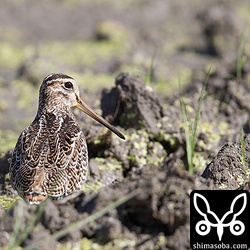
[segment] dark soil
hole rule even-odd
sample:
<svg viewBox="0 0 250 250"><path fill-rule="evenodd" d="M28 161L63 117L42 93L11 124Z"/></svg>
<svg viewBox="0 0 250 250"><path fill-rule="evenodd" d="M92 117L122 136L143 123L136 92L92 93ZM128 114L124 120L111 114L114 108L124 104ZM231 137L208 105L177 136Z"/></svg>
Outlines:
<svg viewBox="0 0 250 250"><path fill-rule="evenodd" d="M122 173L113 174L113 178L108 169L106 174L99 175L98 169L93 169L89 182L100 180L110 185L101 189L97 192L80 193L75 197L60 204L49 200L46 204L41 217L36 223L36 230L31 230L28 237L23 240L21 246L28 246L35 242L40 249L46 249L56 245L56 240L63 242L69 241L74 242L86 237L101 245L113 242L117 239L125 239L135 243L133 247L123 247L123 249L153 249L155 245L159 245L158 249L189 249L189 195L192 190L225 188L230 189L236 189L240 187L249 190L247 175L242 163L241 143L226 143L202 174L190 175L185 169L183 163L186 156L183 130L170 131L167 125L163 122L164 110L154 92L146 88L141 79L136 76L123 73L116 78L116 87L108 91L103 92L102 103L104 115L117 125L124 127L131 133L142 133L139 141L144 140L162 145L162 150L169 154L159 166L153 162L142 167L140 161L130 160L128 156L131 152L134 141L130 139L126 142L114 143L118 140L110 134L105 135L106 140L98 145L90 142L95 138L102 135L102 131L91 126L89 132L89 150L93 155L97 146L99 154L102 148L107 162L110 156L110 151L122 164L123 168ZM104 216L92 222L47 243L39 246L43 239L74 222L82 221L92 214L98 211L135 190L139 191L133 198L109 212ZM22 203L24 213L22 217L22 227L25 227L31 218L37 214L38 207L31 207L19 201L5 216L0 225L2 234L1 241L2 247L8 242L8 238L12 233L18 212ZM207 93L202 111L207 113L206 117L201 119L209 120L209 117L214 117L213 110L207 106L214 102L217 95L224 95L225 100L228 92L233 95L228 89L217 88L216 95ZM241 126L246 125L249 119L245 118L245 124L238 117L242 117L242 104L236 96L232 96L227 107L235 109L234 116L241 121ZM168 139L160 138L160 129L152 129L154 123L160 123L161 130L169 134L169 138L174 138L177 145L171 146ZM249 136L245 136L246 168L249 169ZM7 153L1 160L3 168L2 173L6 174L8 165L7 158L11 155ZM220 118L230 120L225 110L219 113ZM179 108L172 105L168 108L175 114L180 112ZM199 134L198 141L207 141L206 135ZM155 156L155 151L150 151L148 146L148 158ZM209 91L215 93L212 89L214 79L212 78ZM2 182L2 192L6 191L6 183ZM213 148L205 154L207 155L215 154ZM141 155L140 149L134 150L134 154ZM106 179L108 175L111 180L109 184ZM235 124L235 118L230 123ZM236 110L241 111L237 116ZM238 132L235 130L234 139ZM146 130L145 134L139 131ZM163 235L165 240L161 242ZM113 100L109 104L108 100ZM173 119L172 123L177 122ZM126 121L123 125L122 121Z"/></svg>
<svg viewBox="0 0 250 250"><path fill-rule="evenodd" d="M97 32L96 27L98 23L106 19L106 15L121 23L132 31L132 52L123 60L106 61L104 66L96 67L95 72L109 72L130 61L132 53L148 53L152 48L152 44L163 44L167 37L179 31L171 32L161 23L182 24L192 42L179 47L178 52L168 57L169 67L181 62L190 67L194 75L183 89L183 95L190 118L194 118L205 74L204 67L208 62L215 61L217 66L211 73L202 105L197 135L194 173L190 174L188 170L185 134L179 92L175 91L168 93L157 93L153 90L155 82L168 75L162 71L165 61L159 58L151 73L151 87L138 75L130 73L118 73L113 88L103 89L88 98L93 104L99 99L103 117L123 131L127 137L127 141L122 141L93 121L85 120L76 112L77 119L84 125L90 158L90 175L86 184L87 190L79 192L60 202L48 199L42 206L30 206L19 200L10 208L0 205L0 248L6 247L12 239L16 242L15 233L19 236L27 230L27 234L16 244L25 247L34 246L34 249L55 249L60 245L61 249L73 249L74 244L81 249L118 249L189 249L190 219L190 194L192 190L215 189L244 189L250 191L249 179L250 167L250 87L249 76L250 72L249 59L243 66L241 79L237 79L235 67L238 41L244 23L242 18L237 18L234 1L211 1L208 8L206 3L189 6L181 1L142 1L133 8L130 6L123 10L112 4L86 4L85 8L79 3L79 13L72 7L62 16L57 1L50 3L50 7L40 2L40 9L53 13L45 20L36 14L37 7L29 1L19 8L21 19L10 19L1 9L0 20L4 23L10 23L24 31L25 36L22 41L31 40L35 44L44 37L62 41L72 36L76 39L88 39L109 40L108 34ZM0 197L14 199L17 194L10 186L8 175L9 159L13 151L9 150L0 157ZM26 64L18 66L16 77L30 79L30 68ZM16 7L4 0L0 5L6 12L18 15ZM105 214L87 223L93 214L101 210L110 205ZM27 22L35 19L44 20L39 29L31 22L27 30ZM62 28L61 21L67 19L74 28L70 30ZM85 21L87 27L84 33L78 33L81 26L77 20ZM116 206L114 202L132 193L131 198ZM0 70L5 80L10 76L8 72ZM185 53L193 53L196 57L187 58ZM47 28L50 22L54 23L53 31ZM71 226L78 222L83 222L79 227ZM68 228L67 232L58 234L63 228ZM17 233L14 229L19 222L20 226ZM32 78L29 82L33 84L37 81ZM28 11L27 20L23 16ZM246 135L242 139L242 129ZM202 77L198 76L201 69ZM91 21L94 12L95 18Z"/></svg>

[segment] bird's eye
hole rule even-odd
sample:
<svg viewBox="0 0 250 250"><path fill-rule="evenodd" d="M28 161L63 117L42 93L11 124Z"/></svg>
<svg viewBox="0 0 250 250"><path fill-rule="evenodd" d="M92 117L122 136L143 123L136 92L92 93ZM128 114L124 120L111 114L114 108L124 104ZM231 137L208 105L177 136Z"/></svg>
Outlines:
<svg viewBox="0 0 250 250"><path fill-rule="evenodd" d="M64 85L65 88L68 89L73 89L73 84L70 82L65 82Z"/></svg>

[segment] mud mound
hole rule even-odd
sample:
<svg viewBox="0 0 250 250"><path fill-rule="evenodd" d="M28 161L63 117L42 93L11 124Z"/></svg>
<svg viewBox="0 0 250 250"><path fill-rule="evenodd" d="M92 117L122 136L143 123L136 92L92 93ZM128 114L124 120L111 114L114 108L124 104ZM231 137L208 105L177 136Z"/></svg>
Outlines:
<svg viewBox="0 0 250 250"><path fill-rule="evenodd" d="M249 181L249 177L250 171L249 167L250 155L250 135L246 135L245 139L243 144L237 143L228 143L224 145L217 155L210 164L206 168L202 175L205 178L209 178L213 180L216 185L221 189L236 189L240 187L244 187ZM244 150L242 150L242 145L244 145ZM248 185L248 190L250 190Z"/></svg>
<svg viewBox="0 0 250 250"><path fill-rule="evenodd" d="M131 75L127 73L121 73L116 77L115 82L116 87L110 90L103 91L101 101L101 107L103 111L103 116L110 121L121 126L125 128L130 128L137 129L146 128L147 131L153 133L158 133L157 124L160 119L164 116L162 107L154 91L150 87L146 87L145 84L141 78L135 75Z"/></svg>

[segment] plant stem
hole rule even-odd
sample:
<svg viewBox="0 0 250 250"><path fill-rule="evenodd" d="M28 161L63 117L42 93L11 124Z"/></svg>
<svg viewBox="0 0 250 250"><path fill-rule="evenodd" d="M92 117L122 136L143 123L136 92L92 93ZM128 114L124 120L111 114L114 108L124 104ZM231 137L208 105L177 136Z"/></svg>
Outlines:
<svg viewBox="0 0 250 250"><path fill-rule="evenodd" d="M247 30L245 29L244 29L241 34L240 38L239 43L237 54L237 60L236 71L236 75L237 79L239 79L240 80L242 76L242 67L246 60L245 56L244 58L243 56L244 46L246 39L247 34Z"/></svg>
<svg viewBox="0 0 250 250"><path fill-rule="evenodd" d="M83 227L85 225L99 218L107 213L113 209L116 208L134 197L139 194L140 190L141 189L137 189L115 201L104 208L87 217L87 218L82 221L77 222L73 223L67 227L58 231L47 238L32 244L24 249L27 250L38 249L38 247L53 240L56 240L67 234L76 230Z"/></svg>
<svg viewBox="0 0 250 250"><path fill-rule="evenodd" d="M179 84L180 103L182 111L182 114L184 126L186 143L186 148L188 165L188 169L190 174L193 174L193 160L195 149L197 133L198 124L200 119L200 113L201 107L205 94L205 90L211 73L212 67L213 66L210 66L207 72L204 80L202 85L202 89L199 97L197 109L195 114L195 118L193 123L192 125L191 119L188 115L185 102L184 101L183 94L182 85L180 77L180 73L178 78Z"/></svg>

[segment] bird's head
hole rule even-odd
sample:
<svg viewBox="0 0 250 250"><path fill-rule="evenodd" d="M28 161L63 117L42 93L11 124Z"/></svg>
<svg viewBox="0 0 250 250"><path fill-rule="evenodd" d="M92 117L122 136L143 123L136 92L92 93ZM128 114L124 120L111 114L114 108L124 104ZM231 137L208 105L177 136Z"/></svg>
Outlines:
<svg viewBox="0 0 250 250"><path fill-rule="evenodd" d="M116 134L119 138L126 139L121 132L120 132L103 118L96 113L80 98L79 89L75 80L71 77L67 75L63 74L51 74L44 78L42 85L40 87L39 106L40 113L43 108L50 109L69 109L72 107L76 107L106 127Z"/></svg>

